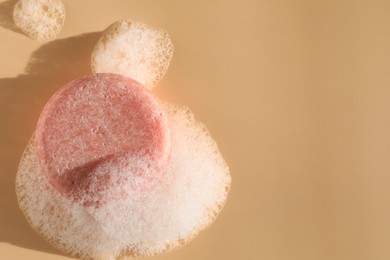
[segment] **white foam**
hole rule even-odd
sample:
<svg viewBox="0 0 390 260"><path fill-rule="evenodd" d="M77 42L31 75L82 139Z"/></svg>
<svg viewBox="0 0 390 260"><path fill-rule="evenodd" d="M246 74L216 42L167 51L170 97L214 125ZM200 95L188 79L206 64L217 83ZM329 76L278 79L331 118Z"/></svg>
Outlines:
<svg viewBox="0 0 390 260"><path fill-rule="evenodd" d="M14 9L13 16L16 26L28 36L33 39L40 40L55 39L59 34L64 24L65 18L65 7L61 0L20 0L15 4Z"/></svg>
<svg viewBox="0 0 390 260"><path fill-rule="evenodd" d="M101 72L116 73L132 78L151 89L162 79L166 72L173 54L173 44L167 32L163 30L149 26L141 22L129 20L120 20L107 28L96 45L92 54L91 61L92 71L95 73Z"/></svg>
<svg viewBox="0 0 390 260"><path fill-rule="evenodd" d="M55 246L66 253L74 256L97 259L127 255L152 255L170 250L184 244L190 240L201 230L208 226L217 216L225 202L231 181L228 168L220 154L216 144L203 124L195 121L192 113L188 108L165 104L164 106L170 122L172 134L172 146L171 161L168 171L159 178L152 179L145 189L134 188L130 185L121 187L126 190L127 195L122 199L107 203L98 208L82 206L67 199L54 190L40 172L35 155L34 146L30 143L23 156L19 167L16 181L17 187L17 195L20 207L33 227ZM113 171L124 170L117 167ZM140 181L134 178L132 182Z"/></svg>

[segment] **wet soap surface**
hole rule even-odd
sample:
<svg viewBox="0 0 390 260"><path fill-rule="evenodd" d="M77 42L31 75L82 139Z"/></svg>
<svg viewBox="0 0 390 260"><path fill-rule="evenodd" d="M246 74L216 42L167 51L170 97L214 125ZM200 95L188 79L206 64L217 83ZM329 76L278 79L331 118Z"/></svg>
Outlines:
<svg viewBox="0 0 390 260"><path fill-rule="evenodd" d="M48 102L43 110L39 119L35 136L35 144L39 163L43 173L54 187L64 195L83 203L99 205L105 201L118 198L123 191L113 191L114 187L135 175L146 180L161 175L166 169L171 148L170 137L170 131L165 113L159 100L143 86L132 79L112 74L94 74L73 80L58 91ZM115 163L120 168L127 168L125 172L118 170L114 172L110 169Z"/></svg>

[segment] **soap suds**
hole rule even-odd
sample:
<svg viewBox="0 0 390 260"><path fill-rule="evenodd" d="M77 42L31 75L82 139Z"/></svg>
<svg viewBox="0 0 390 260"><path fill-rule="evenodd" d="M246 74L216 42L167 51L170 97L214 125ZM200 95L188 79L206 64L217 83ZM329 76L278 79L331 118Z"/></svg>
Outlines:
<svg viewBox="0 0 390 260"><path fill-rule="evenodd" d="M129 20L120 20L107 28L94 48L91 59L92 72L97 73L101 72L116 73L132 78L151 89L162 79L166 72L173 54L173 44L167 32L161 29L154 28L141 22Z"/></svg>
<svg viewBox="0 0 390 260"><path fill-rule="evenodd" d="M16 181L16 188L19 205L32 227L40 233L57 248L73 256L101 259L105 257L118 258L122 256L131 256L138 255L149 256L164 252L180 246L186 243L194 237L214 220L224 205L231 182L229 170L218 149L216 144L203 124L195 120L193 115L188 108L164 103L164 109L171 127L172 141L171 160L167 171L161 179L151 181L149 189L141 191L127 187L127 196L97 208L84 206L74 202L63 196L54 189L40 171L35 153L34 143L30 142L22 158L18 171Z"/></svg>
<svg viewBox="0 0 390 260"><path fill-rule="evenodd" d="M60 33L65 21L65 7L61 0L20 0L14 5L13 18L16 26L29 37L36 40L47 40L56 38Z"/></svg>

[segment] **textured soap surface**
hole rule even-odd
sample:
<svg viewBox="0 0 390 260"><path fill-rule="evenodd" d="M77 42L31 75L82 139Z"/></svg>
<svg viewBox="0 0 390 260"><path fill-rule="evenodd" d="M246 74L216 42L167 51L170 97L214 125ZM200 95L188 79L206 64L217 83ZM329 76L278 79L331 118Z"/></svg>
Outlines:
<svg viewBox="0 0 390 260"><path fill-rule="evenodd" d="M48 102L42 112L37 125L35 140L37 158L42 172L48 180L61 194L81 203L98 206L108 200L117 199L127 194L125 185L132 185L134 189L147 189L150 178L160 178L167 166L171 147L170 139L171 137L166 115L160 102L152 93L143 86L132 79L114 74L103 73L90 75L71 81L58 91Z"/></svg>

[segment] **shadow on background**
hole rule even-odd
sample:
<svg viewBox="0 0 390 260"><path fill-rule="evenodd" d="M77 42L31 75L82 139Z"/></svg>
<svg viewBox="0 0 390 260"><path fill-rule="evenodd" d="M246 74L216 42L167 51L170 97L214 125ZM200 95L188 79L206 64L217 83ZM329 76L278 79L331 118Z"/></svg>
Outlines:
<svg viewBox="0 0 390 260"><path fill-rule="evenodd" d="M7 0L9 1L0 2L0 26L13 31L24 35L24 34L15 24L13 18L13 10L15 3L16 5L17 0Z"/></svg>
<svg viewBox="0 0 390 260"><path fill-rule="evenodd" d="M93 48L102 32L95 32L53 41L43 45L32 54L24 73L15 78L6 78L0 79L0 118L1 122L0 135L0 241L26 248L51 253L60 254L53 248L31 229L18 207L15 192L15 177L20 158L33 132L40 113L48 99L64 84L80 76L91 73L90 64L90 58Z"/></svg>

